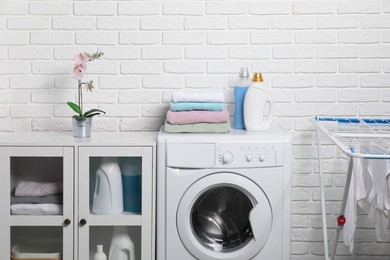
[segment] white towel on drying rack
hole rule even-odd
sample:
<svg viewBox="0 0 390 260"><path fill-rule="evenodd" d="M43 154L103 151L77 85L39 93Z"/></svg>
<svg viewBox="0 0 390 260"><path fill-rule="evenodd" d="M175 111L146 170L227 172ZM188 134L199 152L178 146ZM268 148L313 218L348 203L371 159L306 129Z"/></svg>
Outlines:
<svg viewBox="0 0 390 260"><path fill-rule="evenodd" d="M390 180L390 165L389 160L379 159L368 159L367 176L371 179L367 180L366 179L368 195L365 199L359 201L359 206L367 210L369 219L374 223L375 228L376 236L379 241L383 240L389 221L390 202L389 198Z"/></svg>
<svg viewBox="0 0 390 260"><path fill-rule="evenodd" d="M389 223L390 201L390 160L382 159L364 159L352 157L351 159L353 163L352 168L351 183L349 189L345 211L346 223L344 226L343 236L344 242L349 248L351 252L353 251L354 233L356 228L357 212L357 205L369 212L368 213L368 219L374 224L377 240L381 241L383 238ZM355 147L355 152L359 153L360 149L374 153L380 153L383 151L378 151L379 147L375 147L372 145L369 147Z"/></svg>
<svg viewBox="0 0 390 260"><path fill-rule="evenodd" d="M346 219L346 222L343 229L343 239L344 243L349 249L351 253L353 252L354 242L354 234L356 229L357 215L357 202L367 197L367 193L366 184L364 179L363 160L364 159L360 158L353 157L349 159L352 160L352 165L351 180L347 198L345 210L344 215ZM356 153L360 153L360 147L354 147Z"/></svg>

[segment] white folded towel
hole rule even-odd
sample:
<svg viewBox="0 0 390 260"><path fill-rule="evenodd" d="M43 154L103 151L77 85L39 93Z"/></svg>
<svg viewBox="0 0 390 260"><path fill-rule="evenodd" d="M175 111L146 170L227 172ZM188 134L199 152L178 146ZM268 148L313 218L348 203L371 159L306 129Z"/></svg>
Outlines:
<svg viewBox="0 0 390 260"><path fill-rule="evenodd" d="M63 206L60 204L13 204L10 206L11 214L12 215L61 215L63 211Z"/></svg>
<svg viewBox="0 0 390 260"><path fill-rule="evenodd" d="M61 182L37 182L25 181L21 181L17 186L15 192L15 196L38 196L38 197L50 195L54 194L58 194L63 192L63 183Z"/></svg>
<svg viewBox="0 0 390 260"><path fill-rule="evenodd" d="M224 102L224 95L222 90L220 89L203 89L199 90L176 90L172 92L172 102Z"/></svg>

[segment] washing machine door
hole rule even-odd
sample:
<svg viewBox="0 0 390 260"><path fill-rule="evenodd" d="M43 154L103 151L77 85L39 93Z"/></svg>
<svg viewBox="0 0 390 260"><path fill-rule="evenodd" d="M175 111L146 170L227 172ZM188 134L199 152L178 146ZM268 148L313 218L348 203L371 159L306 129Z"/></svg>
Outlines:
<svg viewBox="0 0 390 260"><path fill-rule="evenodd" d="M240 260L251 259L261 251L268 239L272 228L272 210L269 201L261 188L249 179L239 174L222 172L209 175L200 179L191 185L184 194L179 204L177 214L176 222L179 235L182 242L186 248L195 258L203 260L210 259L235 259Z"/></svg>

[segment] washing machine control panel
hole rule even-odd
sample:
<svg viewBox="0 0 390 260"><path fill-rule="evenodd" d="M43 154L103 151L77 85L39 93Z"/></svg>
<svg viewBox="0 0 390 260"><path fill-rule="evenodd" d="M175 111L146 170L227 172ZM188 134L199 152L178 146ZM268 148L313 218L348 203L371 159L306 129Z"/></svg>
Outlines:
<svg viewBox="0 0 390 260"><path fill-rule="evenodd" d="M281 166L283 159L283 142L264 142L258 143L254 142L248 143L216 143L216 167L237 168L270 167Z"/></svg>

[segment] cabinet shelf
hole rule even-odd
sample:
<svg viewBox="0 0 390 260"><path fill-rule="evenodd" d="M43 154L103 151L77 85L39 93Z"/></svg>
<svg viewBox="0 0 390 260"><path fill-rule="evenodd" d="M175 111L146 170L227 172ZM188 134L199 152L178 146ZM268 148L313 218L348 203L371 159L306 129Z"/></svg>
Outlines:
<svg viewBox="0 0 390 260"><path fill-rule="evenodd" d="M141 215L136 215L124 214L122 215L90 215L88 221L90 226L106 226L108 222L109 224L110 222L110 226L141 226L142 224L142 219Z"/></svg>
<svg viewBox="0 0 390 260"><path fill-rule="evenodd" d="M10 218L10 225L13 226L62 226L63 224L63 216L59 215L53 216L37 216L39 215L34 216L30 216L22 215L24 216L18 215L11 215Z"/></svg>

